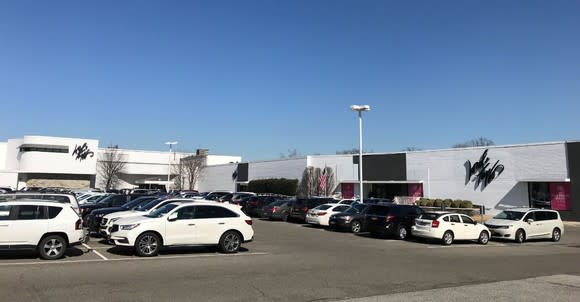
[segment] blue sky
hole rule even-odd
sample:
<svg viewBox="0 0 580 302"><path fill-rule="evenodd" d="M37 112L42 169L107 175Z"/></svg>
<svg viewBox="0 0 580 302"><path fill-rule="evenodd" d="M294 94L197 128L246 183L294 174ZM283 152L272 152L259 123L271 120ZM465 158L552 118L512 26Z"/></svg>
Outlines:
<svg viewBox="0 0 580 302"><path fill-rule="evenodd" d="M357 115L348 109L351 104L370 104L373 110L364 115L365 149L377 152L399 151L410 146L426 149L445 148L457 143L482 136L504 144L580 139L580 1L267 1L1 1L0 13L0 140L28 135L47 135L99 139L102 146L117 144L124 148L164 150L166 140L179 140L178 150L187 151L205 146L214 154L242 155L245 160L273 159L293 148L304 154L329 154L358 146Z"/></svg>

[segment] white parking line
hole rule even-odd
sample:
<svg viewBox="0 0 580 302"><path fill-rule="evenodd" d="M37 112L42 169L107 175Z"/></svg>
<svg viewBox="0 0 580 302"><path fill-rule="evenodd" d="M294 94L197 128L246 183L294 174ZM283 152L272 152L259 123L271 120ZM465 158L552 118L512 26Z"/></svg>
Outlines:
<svg viewBox="0 0 580 302"><path fill-rule="evenodd" d="M222 257L251 256L266 255L269 253L259 252L253 253L226 254L212 254L190 255L168 256L161 256L149 258L144 257L124 258L117 258L105 260L98 259L76 260L65 260L34 262L22 262L4 263L0 263L0 267L5 266L15 266L20 265L24 266L31 265L44 265L57 264L80 263L107 262L115 261L119 262L126 261L134 261L157 260L170 259L193 258L199 258Z"/></svg>
<svg viewBox="0 0 580 302"><path fill-rule="evenodd" d="M88 249L88 250L93 252L104 260L109 260L108 258L104 256L100 253L94 249L92 248L88 245L84 243L82 245Z"/></svg>
<svg viewBox="0 0 580 302"><path fill-rule="evenodd" d="M499 244L493 243L495 244L488 243L487 245L475 244L476 243L469 245L459 245L439 246L428 246L426 247L430 249L447 248L468 248L487 247L505 247L509 245L503 244Z"/></svg>

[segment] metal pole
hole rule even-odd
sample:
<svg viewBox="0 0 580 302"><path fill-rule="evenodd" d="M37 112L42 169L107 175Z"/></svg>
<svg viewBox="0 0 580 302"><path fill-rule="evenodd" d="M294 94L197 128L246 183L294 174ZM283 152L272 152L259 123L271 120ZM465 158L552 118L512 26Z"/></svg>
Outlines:
<svg viewBox="0 0 580 302"><path fill-rule="evenodd" d="M359 176L360 202L364 204L363 191L363 168L362 155L363 151L362 134L362 111L358 111L359 119Z"/></svg>
<svg viewBox="0 0 580 302"><path fill-rule="evenodd" d="M167 187L166 191L169 192L169 187L171 168L171 158L172 148L172 144L169 144L169 149L168 166L168 170L167 183Z"/></svg>

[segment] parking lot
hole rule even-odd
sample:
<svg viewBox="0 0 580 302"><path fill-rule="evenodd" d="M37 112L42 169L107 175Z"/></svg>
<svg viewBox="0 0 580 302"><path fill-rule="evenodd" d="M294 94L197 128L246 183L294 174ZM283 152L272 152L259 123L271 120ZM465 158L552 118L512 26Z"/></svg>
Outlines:
<svg viewBox="0 0 580 302"><path fill-rule="evenodd" d="M4 301L56 301L85 299L92 301L289 301L336 300L450 287L562 274L580 275L580 227L568 225L561 242L540 241L521 244L493 241L484 246L473 243L456 243L451 246L442 246L438 244L373 238L365 234L357 235L294 223L274 222L254 219L255 241L244 245L244 251L231 255L221 254L210 248L193 248L168 250L153 258L135 257L130 250L115 247L93 237L87 245L69 249L65 258L57 261L42 261L33 254L0 253L0 289Z"/></svg>

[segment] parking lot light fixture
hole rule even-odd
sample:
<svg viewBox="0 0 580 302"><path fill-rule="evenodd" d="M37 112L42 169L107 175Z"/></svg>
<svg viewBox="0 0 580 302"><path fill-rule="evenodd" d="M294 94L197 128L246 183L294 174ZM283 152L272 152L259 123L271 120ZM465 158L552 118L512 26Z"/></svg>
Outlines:
<svg viewBox="0 0 580 302"><path fill-rule="evenodd" d="M169 149L168 166L168 173L167 180L166 191L169 192L169 186L171 170L171 160L172 146L178 144L178 141L170 141L165 143L167 145L169 145Z"/></svg>
<svg viewBox="0 0 580 302"><path fill-rule="evenodd" d="M360 193L359 197L361 203L364 203L363 192L363 175L362 154L363 150L362 137L362 112L365 111L370 111L370 106L368 105L353 105L350 107L352 111L356 111L358 112L359 124L359 187Z"/></svg>

